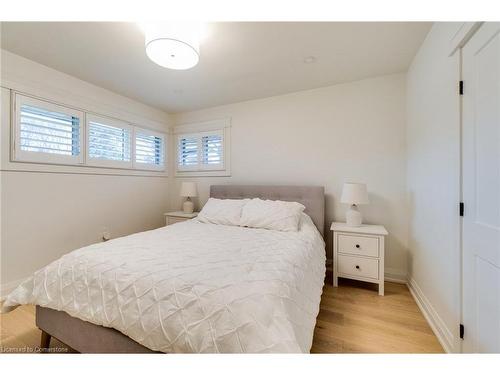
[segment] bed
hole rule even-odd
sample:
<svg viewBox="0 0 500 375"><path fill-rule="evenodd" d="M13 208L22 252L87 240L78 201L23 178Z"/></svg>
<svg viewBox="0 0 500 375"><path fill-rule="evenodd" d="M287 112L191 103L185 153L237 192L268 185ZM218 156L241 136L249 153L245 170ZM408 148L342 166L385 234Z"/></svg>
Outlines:
<svg viewBox="0 0 500 375"><path fill-rule="evenodd" d="M191 220L155 230L136 234L89 246L71 252L38 272L9 295L3 307L11 308L21 304L36 304L36 324L42 331L41 347L47 347L53 336L80 353L238 352L253 353L278 352L309 352L325 276L324 229L324 187L212 185L210 189L210 197L226 199L257 198L300 202L305 206L300 232L287 233L269 230L205 224Z"/></svg>

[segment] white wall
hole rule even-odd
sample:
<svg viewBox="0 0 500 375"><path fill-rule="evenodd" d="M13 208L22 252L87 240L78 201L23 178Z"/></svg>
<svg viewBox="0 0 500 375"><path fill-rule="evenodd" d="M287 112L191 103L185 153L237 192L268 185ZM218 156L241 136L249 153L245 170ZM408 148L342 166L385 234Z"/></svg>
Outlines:
<svg viewBox="0 0 500 375"><path fill-rule="evenodd" d="M106 227L113 237L117 237L149 229L153 229L164 225L163 213L167 211L168 191L167 178L152 177L43 173L33 172L1 172L2 190L2 247L1 252L2 286L25 277L71 250L100 241L102 232Z"/></svg>
<svg viewBox="0 0 500 375"><path fill-rule="evenodd" d="M409 198L409 273L410 287L421 301L444 347L451 351L457 351L457 337L460 318L460 261L458 204L460 200L460 136L458 84L459 78L459 53L449 56L451 40L459 25L454 23L435 23L415 58L408 72L407 89L407 142L408 152L407 179Z"/></svg>
<svg viewBox="0 0 500 375"><path fill-rule="evenodd" d="M405 74L398 74L263 99L244 102L175 115L175 124L182 124L231 117L231 177L191 178L199 184L200 196L198 207L206 201L210 184L267 184L322 185L326 190L326 221L343 220L346 206L339 202L343 182L350 180L367 182L370 193L371 204L360 208L367 222L384 224L390 233L387 243L386 272L395 277L406 277L407 215L405 183L406 175L405 122ZM182 202L178 196L181 179L174 179L170 194L172 208L179 208ZM328 225L327 254L331 259L331 237Z"/></svg>
<svg viewBox="0 0 500 375"><path fill-rule="evenodd" d="M131 171L68 166L49 166L11 162L9 157L10 89L16 90L101 114L107 115L166 132L171 122L170 116L163 112L10 53L1 50L1 113L0 145L1 167L0 175L1 199L1 255L0 291L2 296L22 279L64 254L79 247L99 241L105 228L115 237L159 227L164 224L163 213L168 209L168 178L164 173Z"/></svg>

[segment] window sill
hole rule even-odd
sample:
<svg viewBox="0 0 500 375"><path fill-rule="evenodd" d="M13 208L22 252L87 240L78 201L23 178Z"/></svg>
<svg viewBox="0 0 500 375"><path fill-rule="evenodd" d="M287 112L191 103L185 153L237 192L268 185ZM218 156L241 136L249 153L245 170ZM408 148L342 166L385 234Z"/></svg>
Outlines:
<svg viewBox="0 0 500 375"><path fill-rule="evenodd" d="M168 177L168 174L166 170L150 170L130 169L110 168L98 167L83 165L71 165L45 164L33 162L13 161L9 161L2 163L1 171L44 173L76 174L99 175L133 176L144 177Z"/></svg>
<svg viewBox="0 0 500 375"><path fill-rule="evenodd" d="M195 171L181 171L177 170L175 173L175 177L230 177L232 173L228 170L217 170Z"/></svg>

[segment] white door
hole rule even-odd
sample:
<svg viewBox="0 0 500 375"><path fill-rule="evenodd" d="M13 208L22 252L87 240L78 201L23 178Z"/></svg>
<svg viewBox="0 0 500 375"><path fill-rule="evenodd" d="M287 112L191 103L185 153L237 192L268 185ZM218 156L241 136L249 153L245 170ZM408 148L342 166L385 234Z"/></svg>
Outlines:
<svg viewBox="0 0 500 375"><path fill-rule="evenodd" d="M463 49L463 78L464 82L463 113L462 163L463 167L463 198L465 205L463 224L463 321L465 329L464 339L462 348L464 352L500 352L500 23L484 23Z"/></svg>

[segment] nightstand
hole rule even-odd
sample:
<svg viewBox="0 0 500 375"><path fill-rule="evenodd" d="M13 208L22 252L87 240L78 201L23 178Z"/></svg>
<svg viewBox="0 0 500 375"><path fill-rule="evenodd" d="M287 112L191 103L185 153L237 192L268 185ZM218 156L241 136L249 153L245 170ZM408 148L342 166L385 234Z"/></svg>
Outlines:
<svg viewBox="0 0 500 375"><path fill-rule="evenodd" d="M348 226L344 223L333 222L331 226L333 233L333 286L338 287L338 277L348 278L368 282L379 284L379 295L384 295L384 246L385 236L389 234L384 227L379 225L362 225L358 227L354 227Z"/></svg>
<svg viewBox="0 0 500 375"><path fill-rule="evenodd" d="M165 225L167 226L176 223L184 221L189 220L196 217L198 214L198 212L189 213L185 213L182 211L175 211L173 212L169 212L164 214L165 218Z"/></svg>

